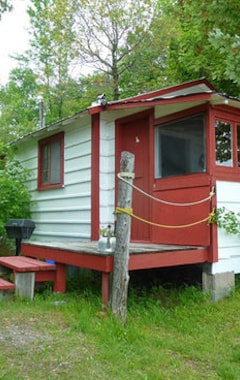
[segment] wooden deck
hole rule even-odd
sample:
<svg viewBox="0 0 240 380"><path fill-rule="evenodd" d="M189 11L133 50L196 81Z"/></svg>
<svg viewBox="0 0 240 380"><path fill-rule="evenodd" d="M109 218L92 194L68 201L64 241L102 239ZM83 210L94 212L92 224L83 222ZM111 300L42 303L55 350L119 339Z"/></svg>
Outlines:
<svg viewBox="0 0 240 380"><path fill-rule="evenodd" d="M56 264L56 270L57 282L59 285L59 291L65 291L66 274L65 273L65 266L68 265L76 266L102 272L102 301L105 308L107 304L109 295L109 276L113 271L114 254L109 252L99 252L97 248L97 241L91 242L31 242L23 243L21 251L23 255L30 257L53 260ZM208 261L208 247L179 246L169 245L143 244L135 244L131 243L129 249L130 256L129 261L129 270L135 270L156 268L182 265L203 263Z"/></svg>

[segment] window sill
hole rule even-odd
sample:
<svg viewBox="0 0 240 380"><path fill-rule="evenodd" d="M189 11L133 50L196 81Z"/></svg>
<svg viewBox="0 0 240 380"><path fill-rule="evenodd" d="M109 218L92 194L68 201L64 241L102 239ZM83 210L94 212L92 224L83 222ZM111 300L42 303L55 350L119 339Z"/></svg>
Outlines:
<svg viewBox="0 0 240 380"><path fill-rule="evenodd" d="M59 189L64 187L64 185L62 184L55 184L53 185L49 185L39 186L37 187L37 191L42 191L46 190Z"/></svg>

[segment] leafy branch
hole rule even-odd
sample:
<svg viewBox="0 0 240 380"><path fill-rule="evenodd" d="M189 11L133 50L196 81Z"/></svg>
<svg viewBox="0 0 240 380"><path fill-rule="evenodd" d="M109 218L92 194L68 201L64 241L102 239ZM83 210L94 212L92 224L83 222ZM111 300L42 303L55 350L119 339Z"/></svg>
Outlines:
<svg viewBox="0 0 240 380"><path fill-rule="evenodd" d="M210 223L216 222L219 228L223 228L228 233L238 235L236 234L240 234L240 212L236 213L228 210L224 207L221 208L218 208L213 218L211 218Z"/></svg>

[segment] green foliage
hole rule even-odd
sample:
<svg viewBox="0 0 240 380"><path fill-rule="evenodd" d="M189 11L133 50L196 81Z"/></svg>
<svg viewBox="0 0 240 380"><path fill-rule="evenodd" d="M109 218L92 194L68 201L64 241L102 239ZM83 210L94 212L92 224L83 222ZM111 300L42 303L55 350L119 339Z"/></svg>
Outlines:
<svg viewBox="0 0 240 380"><path fill-rule="evenodd" d="M1 112L0 116L1 128L1 139L6 142L12 141L32 131L37 128L39 116L37 96L39 89L36 76L31 69L23 68L16 68L10 74L9 81L5 87L3 85L0 89L0 106Z"/></svg>
<svg viewBox="0 0 240 380"><path fill-rule="evenodd" d="M38 96L43 96L46 125L50 124L77 112L91 104L99 93L105 93L108 100L124 98L189 80L204 77L210 80L218 90L236 96L240 95L240 71L238 63L240 58L239 5L237 0L219 1L152 0L133 2L114 0L109 1L83 0L74 1L64 0L31 0L28 7L31 25L29 33L31 49L21 56L14 57L19 66L11 73L9 83L0 89L0 118L2 137L7 141L39 128ZM7 10L10 1L1 1L0 10Z"/></svg>
<svg viewBox="0 0 240 380"><path fill-rule="evenodd" d="M69 74L71 65L75 56L74 50L72 46L74 41L73 26L75 7L74 3L67 0L32 0L28 8L28 13L30 17L31 26L30 31L31 38L30 39L31 49L25 54L24 59L27 61L29 66L34 67L34 71L38 77L39 89L39 95L43 96L45 107L47 125L67 116L77 111L75 102L71 103L69 99L73 91L76 91L76 84L71 78Z"/></svg>
<svg viewBox="0 0 240 380"><path fill-rule="evenodd" d="M107 1L86 0L82 1L76 1L77 8L75 28L76 32L75 50L81 52L78 61L86 64L90 64L98 71L105 73L111 77L112 83L112 99L117 100L120 95L120 77L127 71L131 71L132 67L136 64L136 52L140 52L144 47L143 43L148 35L148 30L152 20L155 16L155 2L151 0L146 1L130 2L115 0Z"/></svg>
<svg viewBox="0 0 240 380"><path fill-rule="evenodd" d="M224 207L217 209L215 220L219 228L221 228L225 229L227 233L234 234L240 234L240 212L236 213L232 212L234 211L229 211Z"/></svg>
<svg viewBox="0 0 240 380"><path fill-rule="evenodd" d="M216 86L218 90L238 96L240 91L239 69L237 63L239 59L239 44L238 1L234 0L224 1L182 1L171 1L168 6L168 12L174 14L178 23L174 25L175 31L175 35L172 39L170 47L169 63L170 69L169 75L177 81L182 81L199 78L204 76L212 82Z"/></svg>
<svg viewBox="0 0 240 380"><path fill-rule="evenodd" d="M0 168L0 235L4 241L6 236L5 227L4 227L8 219L15 218L30 218L30 208L31 198L29 193L24 183L28 175L28 174L18 161L14 160L6 147L5 146L5 151L7 150L8 155L4 158L2 157Z"/></svg>

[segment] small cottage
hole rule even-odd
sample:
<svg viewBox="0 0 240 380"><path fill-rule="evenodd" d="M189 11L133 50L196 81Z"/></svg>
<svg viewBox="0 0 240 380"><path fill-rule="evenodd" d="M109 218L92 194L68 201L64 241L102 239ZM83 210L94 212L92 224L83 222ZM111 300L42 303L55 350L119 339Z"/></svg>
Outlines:
<svg viewBox="0 0 240 380"><path fill-rule="evenodd" d="M240 272L240 237L228 234L207 221L210 213L217 207L223 207L234 212L240 211L240 100L220 93L206 79L202 79L121 100L108 102L104 97L88 108L72 116L27 135L17 142L18 156L23 165L32 170L27 185L33 198L32 218L37 226L31 240L35 248L39 245L46 250L53 243L60 244L97 241L99 237L99 228L109 225L114 225L114 213L117 203L118 177L121 151L129 151L135 155L135 174L133 196L133 214L140 218L132 218L131 242L144 247L154 245L159 255L157 260L153 252L148 253L146 264L136 265L130 263L130 269L134 269L192 264L201 265L203 270L203 287L212 291L213 297L217 299L226 294L234 285L234 275ZM49 250L48 254L57 261L57 253ZM23 252L33 248L23 244ZM160 252L159 246L165 246L164 253ZM112 272L110 267L102 272ZM41 250L42 258L47 256ZM69 254L66 248L65 257Z"/></svg>

